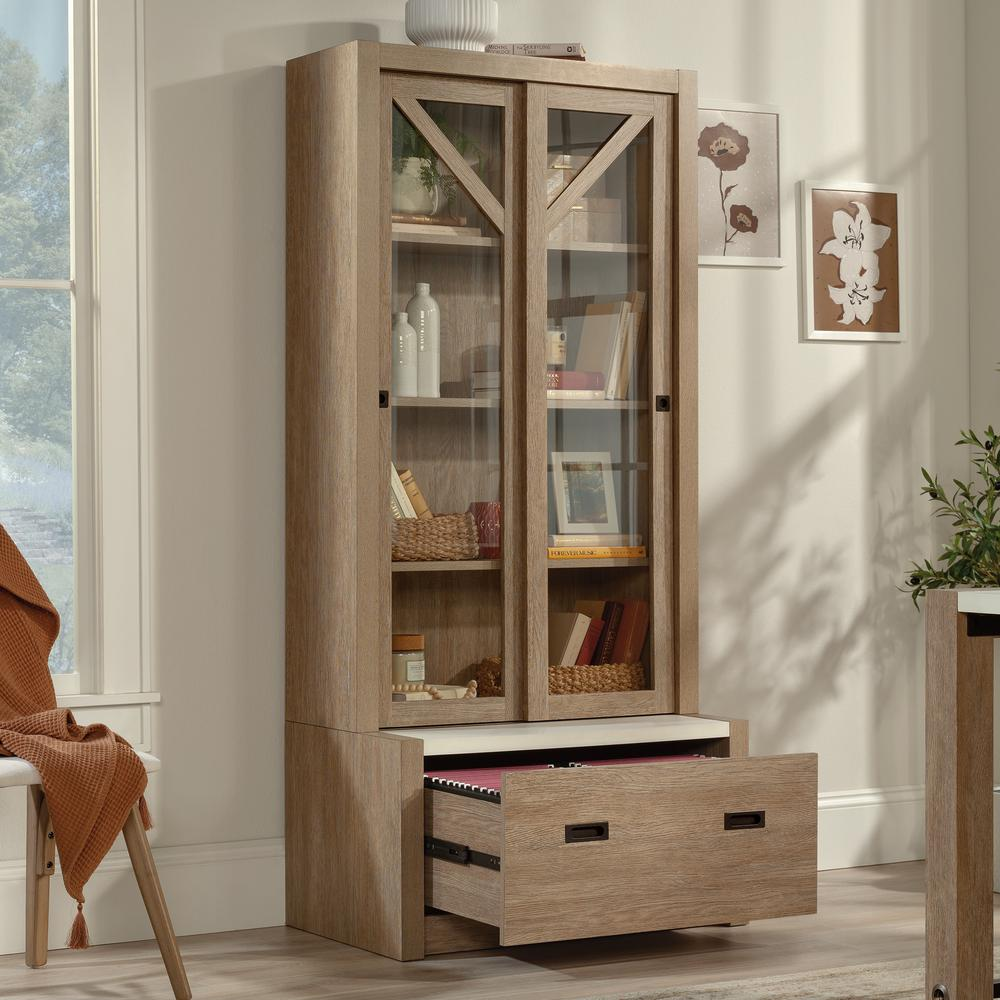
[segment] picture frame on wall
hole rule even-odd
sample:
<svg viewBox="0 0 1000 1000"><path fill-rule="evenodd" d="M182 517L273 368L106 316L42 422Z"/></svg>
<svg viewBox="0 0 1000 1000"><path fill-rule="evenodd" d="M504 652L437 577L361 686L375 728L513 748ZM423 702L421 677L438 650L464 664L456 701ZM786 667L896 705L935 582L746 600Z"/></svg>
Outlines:
<svg viewBox="0 0 1000 1000"><path fill-rule="evenodd" d="M557 512L558 530L560 534L595 534L618 533L620 529L612 475L612 460L609 452L552 452L551 459L554 498Z"/></svg>
<svg viewBox="0 0 1000 1000"><path fill-rule="evenodd" d="M698 111L699 265L706 266L782 267L785 263L781 226L781 161L780 112L776 106L720 101L704 101Z"/></svg>
<svg viewBox="0 0 1000 1000"><path fill-rule="evenodd" d="M894 186L860 182L828 183L807 180L800 183L800 204L803 258L802 339L812 341L877 342L901 342L906 334L906 271L904 257L905 225L902 189Z"/></svg>

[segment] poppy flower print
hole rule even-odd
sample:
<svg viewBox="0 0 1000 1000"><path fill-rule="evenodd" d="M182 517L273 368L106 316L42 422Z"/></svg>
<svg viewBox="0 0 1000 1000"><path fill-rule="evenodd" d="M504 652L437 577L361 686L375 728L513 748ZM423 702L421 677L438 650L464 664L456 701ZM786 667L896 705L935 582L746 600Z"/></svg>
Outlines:
<svg viewBox="0 0 1000 1000"><path fill-rule="evenodd" d="M725 183L726 175L737 170L745 164L750 154L749 138L723 121L715 125L703 128L698 139L698 155L707 159L718 169L719 198L723 222L721 255L726 256L731 243L740 233L753 233L757 231L758 219L748 205L733 205L727 208L728 199L739 186L739 182Z"/></svg>
<svg viewBox="0 0 1000 1000"><path fill-rule="evenodd" d="M741 105L729 107L717 105L698 109L697 122L698 226L699 262L704 265L781 266L781 200L779 158L779 113L767 105Z"/></svg>
<svg viewBox="0 0 1000 1000"><path fill-rule="evenodd" d="M740 204L735 204L730 207L729 216L730 225L735 230L742 233L756 233L758 228L759 221L757 217L748 206Z"/></svg>
<svg viewBox="0 0 1000 1000"><path fill-rule="evenodd" d="M720 171L734 171L745 163L749 154L749 139L733 127L721 122L716 126L704 128L700 134L698 154L711 160Z"/></svg>

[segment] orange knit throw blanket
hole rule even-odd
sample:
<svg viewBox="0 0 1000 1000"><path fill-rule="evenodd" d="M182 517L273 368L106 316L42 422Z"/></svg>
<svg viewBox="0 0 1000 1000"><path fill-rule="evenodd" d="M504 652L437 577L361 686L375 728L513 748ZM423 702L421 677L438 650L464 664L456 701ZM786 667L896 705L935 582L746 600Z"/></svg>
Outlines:
<svg viewBox="0 0 1000 1000"><path fill-rule="evenodd" d="M116 839L133 807L139 802L147 829L150 825L142 796L147 782L144 766L128 744L104 725L78 726L69 710L58 709L47 659L59 630L59 616L32 571L4 528L0 525L0 756L16 756L33 764L41 775L67 892L79 903L69 942L70 947L87 948L88 938L82 911L84 901L83 888Z"/></svg>

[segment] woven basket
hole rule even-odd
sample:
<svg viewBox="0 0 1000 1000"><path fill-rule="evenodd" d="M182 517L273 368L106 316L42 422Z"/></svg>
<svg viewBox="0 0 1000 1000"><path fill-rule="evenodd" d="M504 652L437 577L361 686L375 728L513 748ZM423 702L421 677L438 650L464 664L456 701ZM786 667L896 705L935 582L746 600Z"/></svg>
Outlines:
<svg viewBox="0 0 1000 1000"><path fill-rule="evenodd" d="M474 516L470 512L417 519L411 518L392 520L392 561L452 561L477 559L479 554L478 538Z"/></svg>
<svg viewBox="0 0 1000 1000"><path fill-rule="evenodd" d="M645 667L641 663L633 664L611 664L576 666L549 666L549 695L597 693L642 690L646 687ZM497 657L487 657L479 664L476 677L479 697L495 697L503 695L503 685L501 659Z"/></svg>
<svg viewBox="0 0 1000 1000"><path fill-rule="evenodd" d="M503 697L503 683L501 657L487 657L482 660L478 667L476 676L478 697Z"/></svg>
<svg viewBox="0 0 1000 1000"><path fill-rule="evenodd" d="M632 664L610 664L570 666L549 666L549 695L597 693L643 690L646 686L644 666L640 663Z"/></svg>

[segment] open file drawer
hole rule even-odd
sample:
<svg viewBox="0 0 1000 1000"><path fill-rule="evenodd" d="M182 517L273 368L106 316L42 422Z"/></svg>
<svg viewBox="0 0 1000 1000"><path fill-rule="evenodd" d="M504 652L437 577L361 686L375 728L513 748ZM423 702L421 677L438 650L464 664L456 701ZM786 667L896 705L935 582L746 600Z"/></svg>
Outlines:
<svg viewBox="0 0 1000 1000"><path fill-rule="evenodd" d="M746 921L816 912L817 757L813 754L759 758L715 759L524 771L504 774L500 800L425 788L425 904L500 928L500 944L507 945Z"/></svg>

